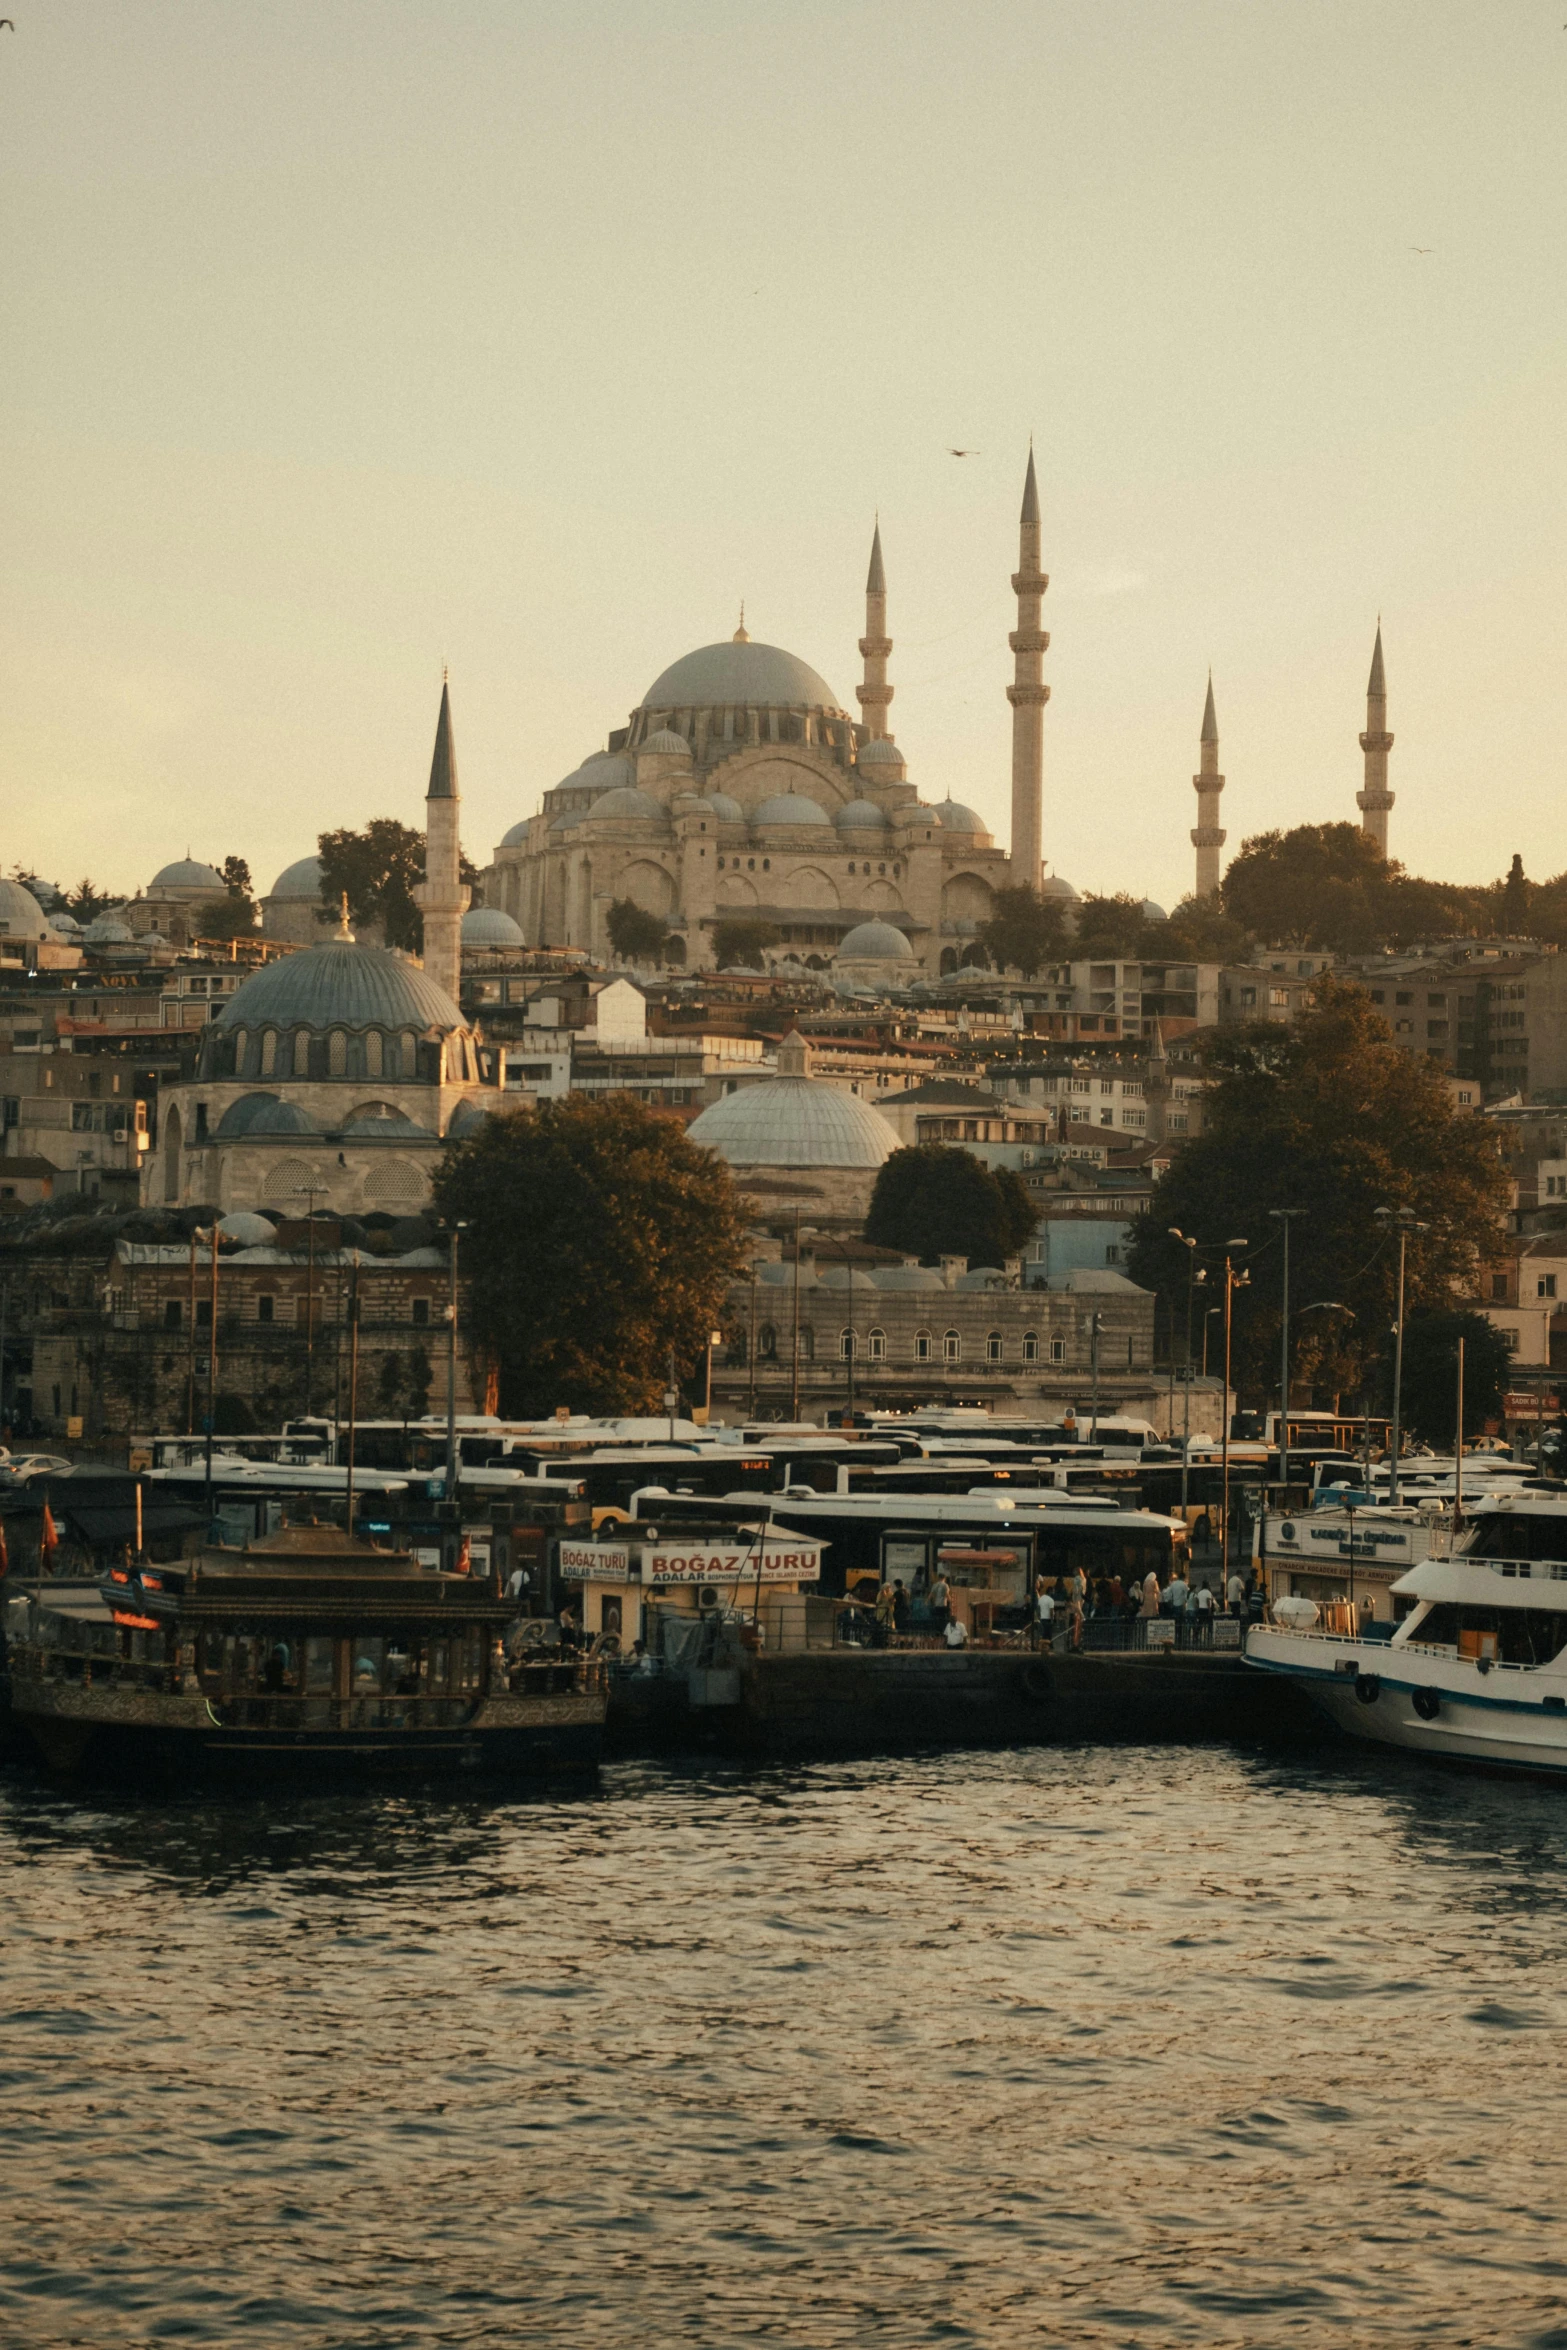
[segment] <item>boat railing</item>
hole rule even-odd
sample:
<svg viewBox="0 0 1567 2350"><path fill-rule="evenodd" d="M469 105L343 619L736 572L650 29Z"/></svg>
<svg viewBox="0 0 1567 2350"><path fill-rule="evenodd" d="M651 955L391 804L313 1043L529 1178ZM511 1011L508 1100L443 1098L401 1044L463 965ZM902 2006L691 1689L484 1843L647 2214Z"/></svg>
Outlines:
<svg viewBox="0 0 1567 2350"><path fill-rule="evenodd" d="M294 1729L391 1728L447 1728L472 1720L486 1701L482 1693L359 1692L344 1698L327 1693L292 1690L225 1693L202 1683L188 1665L91 1653L69 1648L19 1644L12 1649L11 1670L17 1679L78 1685L84 1691L122 1691L203 1697L216 1725ZM606 1684L603 1659L567 1657L515 1669L489 1693L535 1696L602 1690Z"/></svg>

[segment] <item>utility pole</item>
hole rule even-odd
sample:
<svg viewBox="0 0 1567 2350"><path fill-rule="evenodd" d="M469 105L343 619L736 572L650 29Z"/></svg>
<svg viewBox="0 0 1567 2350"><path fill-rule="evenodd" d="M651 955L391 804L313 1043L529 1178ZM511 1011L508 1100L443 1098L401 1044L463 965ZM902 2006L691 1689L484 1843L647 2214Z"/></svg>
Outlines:
<svg viewBox="0 0 1567 2350"><path fill-rule="evenodd" d="M1188 1251L1188 1268L1185 1336L1185 1360L1181 1492L1181 1511L1184 1519L1188 1509L1189 1495L1190 1396L1193 1373L1193 1344L1192 1319L1196 1283L1206 1279L1206 1269L1198 1270L1196 1263L1198 1244L1197 1239L1174 1227L1168 1228L1169 1236L1178 1240ZM1204 1331L1204 1376L1206 1376L1206 1321Z"/></svg>
<svg viewBox="0 0 1567 2350"><path fill-rule="evenodd" d="M307 1198L307 1278L305 1340L306 1354L306 1380L305 1415L308 1419L313 1413L314 1291L315 1252L314 1213L316 1199L327 1196L326 1187L311 1185L295 1187L295 1195Z"/></svg>
<svg viewBox="0 0 1567 2350"><path fill-rule="evenodd" d="M1094 1310L1088 1318L1091 1364L1091 1418L1089 1442L1097 1441L1097 1422L1099 1399L1099 1346L1102 1317L1099 1311Z"/></svg>
<svg viewBox="0 0 1567 2350"><path fill-rule="evenodd" d="M1457 1383L1455 1449L1455 1493L1454 1526L1455 1533L1462 1524L1462 1503L1463 1481L1465 1341L1461 1334L1457 1341Z"/></svg>
<svg viewBox="0 0 1567 2350"><path fill-rule="evenodd" d="M799 1418L800 1354L800 1211L797 1205L794 1211L794 1269L791 1392L791 1422L797 1423Z"/></svg>
<svg viewBox="0 0 1567 2350"><path fill-rule="evenodd" d="M1224 1268L1225 1289L1223 1309L1224 1373L1222 1424L1221 1518L1222 1522L1221 1576L1227 1581L1231 1551L1230 1534L1230 1470L1232 1319L1233 1292L1237 1286L1249 1285L1249 1274L1235 1274L1232 1253L1248 1246L1248 1241L1243 1238L1226 1241Z"/></svg>
<svg viewBox="0 0 1567 2350"><path fill-rule="evenodd" d="M1389 1506L1397 1507L1399 1499L1399 1473L1402 1437L1401 1416L1401 1395L1404 1334L1407 1245L1410 1234L1424 1234L1430 1227L1407 1208L1375 1210L1375 1219L1385 1234L1397 1231L1399 1244L1394 1369L1390 1440Z"/></svg>
<svg viewBox="0 0 1567 2350"><path fill-rule="evenodd" d="M458 1342L458 1266L459 1236L467 1227L463 1221L452 1223L449 1233L449 1273L446 1456L444 1484L446 1501L451 1501L456 1497L458 1482L458 1459L456 1425L456 1381Z"/></svg>
<svg viewBox="0 0 1567 2350"><path fill-rule="evenodd" d="M208 1361L207 1406L205 1418L205 1453L204 1510L210 1527L213 1504L213 1454L218 1342L218 1224L215 1216L208 1235L210 1259L209 1342Z"/></svg>
<svg viewBox="0 0 1567 2350"><path fill-rule="evenodd" d="M189 1266L187 1356L187 1435L194 1435L195 1429L197 1287L197 1231L193 1226L189 1242Z"/></svg>
<svg viewBox="0 0 1567 2350"><path fill-rule="evenodd" d="M1290 1383L1289 1316L1290 1254L1291 1221L1308 1211L1296 1208L1269 1210L1270 1219L1281 1222L1283 1242L1280 1399L1280 1487L1287 1488L1289 1480L1289 1393Z"/></svg>
<svg viewBox="0 0 1567 2350"><path fill-rule="evenodd" d="M356 1248L352 1253L348 1307L349 1329L349 1393L345 1528L351 1540L354 1526L356 1429L360 1334L360 1292L359 1277L360 1251Z"/></svg>
<svg viewBox="0 0 1567 2350"><path fill-rule="evenodd" d="M757 1380L756 1361L757 1339L757 1278L755 1261L753 1260L750 1282L750 1301L748 1355L749 1374L748 1385L748 1420L755 1421L757 1407Z"/></svg>

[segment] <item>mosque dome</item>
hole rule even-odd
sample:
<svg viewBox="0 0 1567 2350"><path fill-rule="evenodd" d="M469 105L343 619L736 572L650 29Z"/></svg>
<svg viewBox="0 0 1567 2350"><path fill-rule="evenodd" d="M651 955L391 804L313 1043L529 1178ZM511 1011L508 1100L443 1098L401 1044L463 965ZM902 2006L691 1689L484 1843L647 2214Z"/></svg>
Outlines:
<svg viewBox="0 0 1567 2350"><path fill-rule="evenodd" d="M532 818L523 818L506 831L499 845L503 847L521 846L526 843Z"/></svg>
<svg viewBox="0 0 1567 2350"><path fill-rule="evenodd" d="M786 1076L741 1087L704 1110L687 1129L690 1140L711 1148L731 1166L877 1168L889 1157L899 1141L893 1127L864 1101L823 1081L801 1076Z"/></svg>
<svg viewBox="0 0 1567 2350"><path fill-rule="evenodd" d="M0 935L13 939L46 940L51 937L51 925L35 897L24 885L12 880L0 880Z"/></svg>
<svg viewBox="0 0 1567 2350"><path fill-rule="evenodd" d="M1167 922L1169 918L1167 911L1150 899L1145 899L1140 903L1139 912L1144 920L1150 922Z"/></svg>
<svg viewBox="0 0 1567 2350"><path fill-rule="evenodd" d="M556 789L589 790L600 796L617 786L634 784L634 762L623 753L594 752L575 770L561 781Z"/></svg>
<svg viewBox="0 0 1567 2350"><path fill-rule="evenodd" d="M833 821L841 829L886 829L887 816L876 804L864 799L854 799L838 811Z"/></svg>
<svg viewBox="0 0 1567 2350"><path fill-rule="evenodd" d="M714 792L710 795L709 803L719 821L725 823L743 823L745 819L742 807L732 796L721 792Z"/></svg>
<svg viewBox="0 0 1567 2350"><path fill-rule="evenodd" d="M1068 880L1058 875L1044 877L1040 884L1040 895L1075 901L1079 898L1080 894Z"/></svg>
<svg viewBox="0 0 1567 2350"><path fill-rule="evenodd" d="M239 1097L224 1111L215 1131L216 1139L225 1142L261 1134L313 1134L321 1131L316 1123L302 1108L267 1092L257 1091Z"/></svg>
<svg viewBox="0 0 1567 2350"><path fill-rule="evenodd" d="M581 810L573 810L556 815L551 820L549 829L553 832L566 830L580 824L587 811Z"/></svg>
<svg viewBox="0 0 1567 2350"><path fill-rule="evenodd" d="M797 793L787 793L769 798L756 809L751 822L758 827L792 825L809 825L826 826L829 820L825 812L816 801Z"/></svg>
<svg viewBox="0 0 1567 2350"><path fill-rule="evenodd" d="M107 914L97 917L88 927L84 937L87 943L96 947L132 945L135 941L129 928L122 920Z"/></svg>
<svg viewBox="0 0 1567 2350"><path fill-rule="evenodd" d="M640 755L689 757L690 746L684 737L667 727L661 727L647 737L639 747Z"/></svg>
<svg viewBox="0 0 1567 2350"><path fill-rule="evenodd" d="M211 864L188 858L172 862L153 876L150 890L191 889L223 893L227 887L222 876Z"/></svg>
<svg viewBox="0 0 1567 2350"><path fill-rule="evenodd" d="M889 819L894 826L922 824L940 827L942 820L937 809L922 804L916 801L895 809Z"/></svg>
<svg viewBox="0 0 1567 2350"><path fill-rule="evenodd" d="M480 906L473 908L462 917L460 934L461 944L466 947L487 948L520 947L525 943L522 930L512 917L499 908Z"/></svg>
<svg viewBox="0 0 1567 2350"><path fill-rule="evenodd" d="M220 1238L228 1240L243 1248L248 1248L274 1245L277 1237L276 1226L266 1217L252 1212L238 1211L223 1217L217 1226Z"/></svg>
<svg viewBox="0 0 1567 2350"><path fill-rule="evenodd" d="M298 859L280 873L274 883L270 895L275 899L319 901L322 870L320 858L313 855Z"/></svg>
<svg viewBox="0 0 1567 2350"><path fill-rule="evenodd" d="M365 946L348 939L333 939L272 962L244 982L228 1000L212 1025L224 1030L304 1027L312 1029L461 1030L466 1025L457 1006L421 968L390 950Z"/></svg>
<svg viewBox="0 0 1567 2350"><path fill-rule="evenodd" d="M447 1129L447 1139L463 1139L472 1135L483 1125L490 1113L485 1105L470 1099L461 1103L451 1116Z"/></svg>
<svg viewBox="0 0 1567 2350"><path fill-rule="evenodd" d="M860 768L882 766L903 768L905 764L904 756L894 741L887 737L877 737L862 745L857 754L856 763Z"/></svg>
<svg viewBox="0 0 1567 2350"><path fill-rule="evenodd" d="M643 697L641 707L649 709L736 706L820 709L837 712L843 708L832 688L808 664L781 648L753 641L726 641L703 647L679 659L658 676Z"/></svg>
<svg viewBox="0 0 1567 2350"><path fill-rule="evenodd" d="M606 792L592 803L587 813L590 820L635 821L663 820L666 812L660 803L648 794L631 785L620 785Z"/></svg>
<svg viewBox="0 0 1567 2350"><path fill-rule="evenodd" d="M399 1142L411 1139L434 1139L430 1129L419 1124L404 1113L383 1104L373 1106L364 1114L351 1117L339 1130L344 1139Z"/></svg>
<svg viewBox="0 0 1567 2350"><path fill-rule="evenodd" d="M944 829L959 833L988 833L988 828L978 813L958 802L949 797L934 810Z"/></svg>
<svg viewBox="0 0 1567 2350"><path fill-rule="evenodd" d="M906 936L889 923L874 919L857 925L842 939L837 950L837 958L910 960L911 952Z"/></svg>
<svg viewBox="0 0 1567 2350"><path fill-rule="evenodd" d="M75 938L81 934L81 927L77 920L67 911L62 910L52 913L49 917L50 928L67 939Z"/></svg>

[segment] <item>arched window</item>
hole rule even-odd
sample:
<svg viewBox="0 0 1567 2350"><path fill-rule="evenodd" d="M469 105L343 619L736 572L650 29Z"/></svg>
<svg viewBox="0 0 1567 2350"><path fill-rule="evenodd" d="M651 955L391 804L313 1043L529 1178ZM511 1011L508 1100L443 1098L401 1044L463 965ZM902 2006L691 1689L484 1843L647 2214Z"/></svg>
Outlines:
<svg viewBox="0 0 1567 2350"><path fill-rule="evenodd" d="M943 1360L950 1364L961 1360L961 1338L959 1332L948 1328L943 1337Z"/></svg>
<svg viewBox="0 0 1567 2350"><path fill-rule="evenodd" d="M347 1033L339 1028L330 1032L328 1043L328 1074L333 1077L343 1076L347 1069Z"/></svg>
<svg viewBox="0 0 1567 2350"><path fill-rule="evenodd" d="M379 1030L371 1030L365 1038L365 1055L366 1075L379 1078L383 1073L383 1037Z"/></svg>
<svg viewBox="0 0 1567 2350"><path fill-rule="evenodd" d="M273 1075L276 1067L277 1053L277 1035L274 1030L263 1031L261 1055L261 1073L265 1078Z"/></svg>
<svg viewBox="0 0 1567 2350"><path fill-rule="evenodd" d="M991 1331L987 1336L985 1344L985 1356L988 1364L999 1364L1003 1358L1003 1341L1000 1331Z"/></svg>
<svg viewBox="0 0 1567 2350"><path fill-rule="evenodd" d="M815 1357L815 1336L813 1327L806 1325L801 1328L799 1335L799 1353L801 1361L813 1361Z"/></svg>
<svg viewBox="0 0 1567 2350"><path fill-rule="evenodd" d="M758 1335L758 1355L760 1360L771 1361L776 1359L777 1351L777 1334L774 1325L767 1323L761 1326Z"/></svg>
<svg viewBox="0 0 1567 2350"><path fill-rule="evenodd" d="M1037 1333L1029 1332L1024 1335L1022 1342L1022 1360L1027 1365L1037 1364L1039 1354L1039 1341Z"/></svg>
<svg viewBox="0 0 1567 2350"><path fill-rule="evenodd" d="M858 1352L855 1334L852 1329L846 1328L840 1332L838 1348L840 1359L853 1360Z"/></svg>
<svg viewBox="0 0 1567 2350"><path fill-rule="evenodd" d="M917 1362L926 1363L932 1359L933 1342L931 1332L921 1331L916 1334L915 1343L915 1358Z"/></svg>
<svg viewBox="0 0 1567 2350"><path fill-rule="evenodd" d="M1052 1364L1064 1364L1066 1357L1065 1339L1059 1337L1055 1337L1050 1340L1050 1360Z"/></svg>
<svg viewBox="0 0 1567 2350"><path fill-rule="evenodd" d="M869 1332L867 1350L870 1360L879 1362L885 1360L886 1348L886 1335L882 1329L876 1328Z"/></svg>

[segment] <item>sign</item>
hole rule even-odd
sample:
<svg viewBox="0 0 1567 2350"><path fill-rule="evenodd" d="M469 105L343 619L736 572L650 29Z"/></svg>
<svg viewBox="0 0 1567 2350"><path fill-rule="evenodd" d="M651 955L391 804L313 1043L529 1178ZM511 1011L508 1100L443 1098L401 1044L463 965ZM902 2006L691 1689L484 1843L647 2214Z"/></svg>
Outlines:
<svg viewBox="0 0 1567 2350"><path fill-rule="evenodd" d="M1503 1408L1506 1418L1513 1420L1537 1420L1543 1416L1554 1416L1560 1413L1560 1398L1555 1392L1511 1391L1504 1393Z"/></svg>
<svg viewBox="0 0 1567 2350"><path fill-rule="evenodd" d="M762 1546L740 1540L732 1544L704 1544L687 1547L670 1542L643 1550L644 1579L653 1585L666 1587L718 1583L816 1582L820 1576L823 1544L802 1538L767 1538Z"/></svg>
<svg viewBox="0 0 1567 2350"><path fill-rule="evenodd" d="M1173 1619L1149 1618L1144 1621L1144 1645L1148 1648L1162 1648L1174 1646L1176 1628Z"/></svg>
<svg viewBox="0 0 1567 2350"><path fill-rule="evenodd" d="M1240 1648L1242 1624L1234 1618L1220 1618L1215 1620L1211 1628L1212 1644L1215 1648Z"/></svg>
<svg viewBox="0 0 1567 2350"><path fill-rule="evenodd" d="M84 1424L82 1416L69 1416L66 1422L66 1435L68 1440L82 1440Z"/></svg>
<svg viewBox="0 0 1567 2350"><path fill-rule="evenodd" d="M561 1541L558 1552L559 1570L563 1580L574 1582L600 1581L627 1582L630 1576L630 1552L627 1545Z"/></svg>

